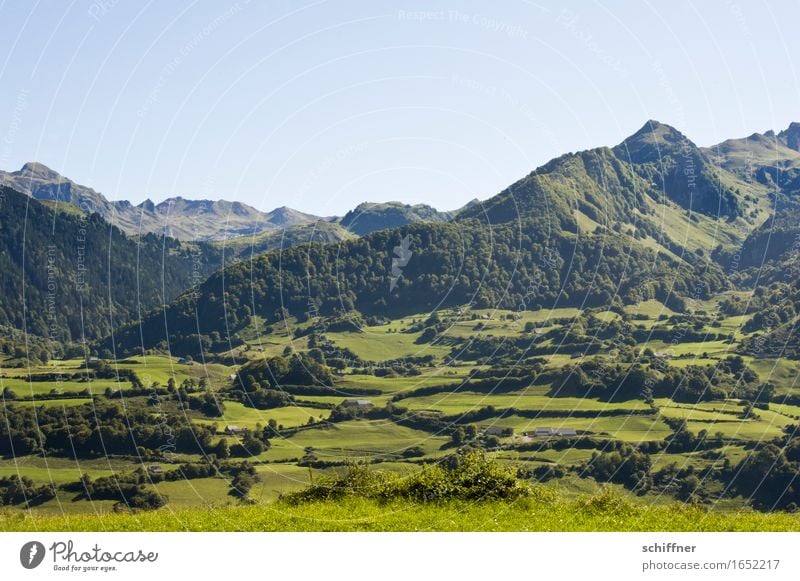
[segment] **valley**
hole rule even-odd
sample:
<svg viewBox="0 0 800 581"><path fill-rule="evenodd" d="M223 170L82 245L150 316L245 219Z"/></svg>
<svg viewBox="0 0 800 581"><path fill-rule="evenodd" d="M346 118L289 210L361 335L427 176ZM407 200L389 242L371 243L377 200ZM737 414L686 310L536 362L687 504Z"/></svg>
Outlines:
<svg viewBox="0 0 800 581"><path fill-rule="evenodd" d="M4 421L0 423L0 503L4 514L61 515L275 503L302 495L321 482L346 482L358 467L410 481L439 466L454 470L475 453L522 484L550 489L570 500L611 490L627 501L654 504L681 502L710 511L795 511L800 500L800 355L796 327L800 319L798 279L797 127L701 149L669 125L652 121L619 145L564 155L539 168L495 196L450 214L419 206L365 204L338 220L289 219L282 227L239 236L182 241L163 234L132 235L94 215L66 213L12 189L3 190L2 255L6 276L0 308L0 378ZM57 225L21 231L12 218L30 211ZM83 255L89 262L88 286L79 286L77 261ZM79 253L74 240L90 239Z"/></svg>

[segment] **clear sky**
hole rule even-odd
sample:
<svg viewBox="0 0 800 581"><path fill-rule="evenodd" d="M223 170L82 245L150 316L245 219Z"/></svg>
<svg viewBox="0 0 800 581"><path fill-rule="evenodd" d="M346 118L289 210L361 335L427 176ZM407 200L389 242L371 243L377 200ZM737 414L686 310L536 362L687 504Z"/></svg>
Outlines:
<svg viewBox="0 0 800 581"><path fill-rule="evenodd" d="M487 198L553 157L565 152L618 143L651 118L676 126L701 146L800 121L800 44L797 40L800 6L797 2L735 1L655 2L389 1L149 2L138 0L0 2L0 169L17 169L26 161L39 161L113 199L158 200L171 196L236 199L266 210L283 204L320 215L340 214L363 201L399 200L453 210L475 197Z"/></svg>

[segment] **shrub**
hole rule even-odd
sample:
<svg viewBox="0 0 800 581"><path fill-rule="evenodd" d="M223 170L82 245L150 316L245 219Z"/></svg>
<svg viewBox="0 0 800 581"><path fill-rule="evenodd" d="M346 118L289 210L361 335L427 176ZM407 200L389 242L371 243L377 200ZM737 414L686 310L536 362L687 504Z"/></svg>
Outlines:
<svg viewBox="0 0 800 581"><path fill-rule="evenodd" d="M445 464L425 465L419 472L403 477L396 474L370 470L366 463L352 463L342 476L326 478L304 490L286 497L289 502L300 502L358 497L382 500L404 499L422 502L445 500L512 500L530 496L533 490L528 484L517 478L516 470L486 457L482 451L471 450L448 458Z"/></svg>

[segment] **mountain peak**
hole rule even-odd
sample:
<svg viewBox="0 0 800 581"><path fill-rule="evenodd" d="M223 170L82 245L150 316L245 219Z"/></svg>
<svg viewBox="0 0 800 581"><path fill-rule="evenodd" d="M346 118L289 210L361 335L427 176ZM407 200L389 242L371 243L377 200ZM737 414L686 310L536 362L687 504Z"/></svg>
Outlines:
<svg viewBox="0 0 800 581"><path fill-rule="evenodd" d="M155 203L149 198L147 198L147 199L140 203L137 207L151 213L155 211Z"/></svg>
<svg viewBox="0 0 800 581"><path fill-rule="evenodd" d="M316 216L310 215L284 205L274 209L266 214L267 222L275 226L286 227L304 223L315 222L320 219Z"/></svg>
<svg viewBox="0 0 800 581"><path fill-rule="evenodd" d="M19 171L20 174L24 174L30 176L48 180L63 179L60 174L43 164L38 162L26 162Z"/></svg>
<svg viewBox="0 0 800 581"><path fill-rule="evenodd" d="M796 151L800 151L800 123L796 122L792 122L787 129L780 132L778 136L783 139L788 147Z"/></svg>
<svg viewBox="0 0 800 581"><path fill-rule="evenodd" d="M672 126L657 120L651 119L646 122L635 134L628 138L628 140L636 138L649 138L653 137L658 138L681 138L685 139L685 137L682 133Z"/></svg>
<svg viewBox="0 0 800 581"><path fill-rule="evenodd" d="M655 120L648 120L639 130L613 149L619 159L636 163L645 163L657 161L667 154L687 145L695 148L694 144L679 131L673 127Z"/></svg>

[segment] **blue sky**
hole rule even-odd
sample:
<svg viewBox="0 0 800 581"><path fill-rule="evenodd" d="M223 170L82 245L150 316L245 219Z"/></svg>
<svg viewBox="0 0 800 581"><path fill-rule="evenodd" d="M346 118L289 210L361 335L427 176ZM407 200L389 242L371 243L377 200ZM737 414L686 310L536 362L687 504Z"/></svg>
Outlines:
<svg viewBox="0 0 800 581"><path fill-rule="evenodd" d="M171 196L236 199L266 210L283 204L320 215L340 214L363 201L399 200L453 210L475 197L488 198L557 154L617 143L652 118L674 125L701 146L800 121L800 48L795 39L800 10L797 2L571 2L385 2L381 1L161 2L107 0L63 2L53 1L0 3L0 169L18 169L25 161L39 161L113 199L158 200Z"/></svg>

